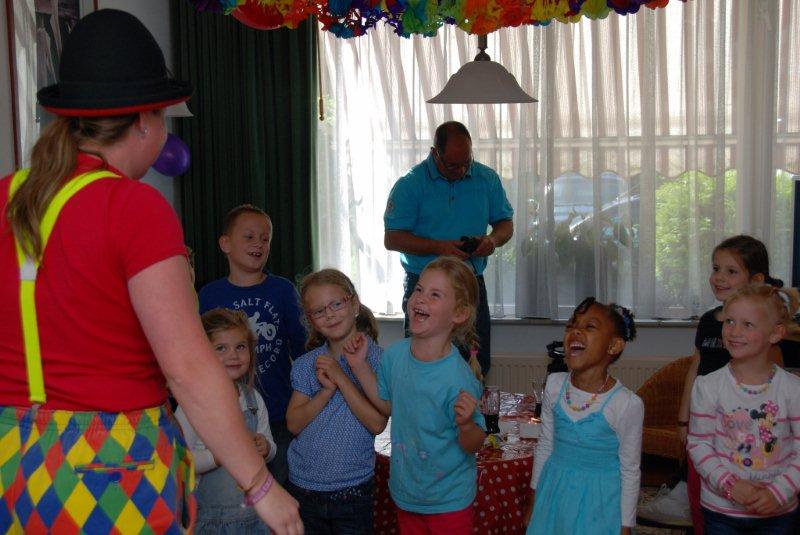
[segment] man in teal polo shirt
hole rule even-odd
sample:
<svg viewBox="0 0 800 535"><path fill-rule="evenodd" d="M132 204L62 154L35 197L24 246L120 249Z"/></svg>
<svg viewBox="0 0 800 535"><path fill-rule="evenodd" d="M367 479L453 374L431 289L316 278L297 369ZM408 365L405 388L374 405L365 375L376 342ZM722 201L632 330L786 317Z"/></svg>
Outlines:
<svg viewBox="0 0 800 535"><path fill-rule="evenodd" d="M484 376L490 369L490 319L483 273L487 264L487 257L510 239L513 233L513 211L498 175L495 171L473 159L471 137L465 125L451 120L436 128L434 143L427 158L415 166L395 184L389 196L384 216L385 230L385 248L401 252L401 263L406 272L403 309L406 314L405 327L408 334L407 302L422 271L429 262L441 255L457 256L472 266L478 278L480 293L476 324L480 345L478 359ZM459 348L463 356L468 357L468 348ZM468 244L462 237L474 238ZM492 230L487 234L489 225Z"/></svg>

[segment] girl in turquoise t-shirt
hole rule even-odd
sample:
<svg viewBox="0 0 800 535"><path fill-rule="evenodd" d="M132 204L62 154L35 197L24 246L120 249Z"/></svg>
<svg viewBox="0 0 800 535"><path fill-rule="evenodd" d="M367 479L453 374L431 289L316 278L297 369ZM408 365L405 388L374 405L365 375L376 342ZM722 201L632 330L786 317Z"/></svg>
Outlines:
<svg viewBox="0 0 800 535"><path fill-rule="evenodd" d="M398 509L398 520L401 533L426 531L436 533L471 534L473 530L472 504L476 491L476 467L475 452L482 446L485 436L483 420L477 406L482 387L452 342L473 343L478 285L475 275L465 263L453 257L439 257L425 268L408 303L411 337L395 343L384 352L377 376L365 362L366 348L365 338L360 337L345 345L345 355L371 401L382 413L392 416L392 449L389 488Z"/></svg>

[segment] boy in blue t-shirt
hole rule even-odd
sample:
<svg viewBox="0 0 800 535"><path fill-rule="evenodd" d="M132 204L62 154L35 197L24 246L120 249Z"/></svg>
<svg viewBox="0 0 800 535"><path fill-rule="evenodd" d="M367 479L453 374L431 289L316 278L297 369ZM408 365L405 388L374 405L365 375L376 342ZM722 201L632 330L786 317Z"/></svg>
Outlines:
<svg viewBox="0 0 800 535"><path fill-rule="evenodd" d="M263 271L269 256L272 233L272 222L266 212L252 205L245 204L232 209L223 220L223 231L218 243L229 262L229 275L204 286L199 293L200 313L219 307L244 311L248 317L251 329L258 337L256 349L257 363L255 385L265 401L270 417L270 425L277 447L277 455L268 466L277 481L284 485L288 473L287 450L292 437L286 426L286 412L292 391L290 372L293 359L303 354L307 333L302 321L303 313L295 286L288 280Z"/></svg>

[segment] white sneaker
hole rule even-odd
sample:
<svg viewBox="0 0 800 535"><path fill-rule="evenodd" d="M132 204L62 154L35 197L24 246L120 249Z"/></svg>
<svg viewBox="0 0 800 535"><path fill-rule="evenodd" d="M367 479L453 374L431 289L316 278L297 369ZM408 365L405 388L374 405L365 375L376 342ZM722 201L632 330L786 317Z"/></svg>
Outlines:
<svg viewBox="0 0 800 535"><path fill-rule="evenodd" d="M686 482L680 481L673 489L669 489L666 485L662 485L655 497L647 503L639 507L638 514L642 519L663 524L678 526L692 526L691 516Z"/></svg>

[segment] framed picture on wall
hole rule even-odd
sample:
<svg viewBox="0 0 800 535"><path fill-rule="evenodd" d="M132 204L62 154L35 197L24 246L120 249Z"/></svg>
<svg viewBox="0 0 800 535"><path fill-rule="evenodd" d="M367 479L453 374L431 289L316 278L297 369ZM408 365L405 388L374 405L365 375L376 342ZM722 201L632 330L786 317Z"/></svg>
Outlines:
<svg viewBox="0 0 800 535"><path fill-rule="evenodd" d="M36 103L36 94L38 89L56 83L60 56L64 41L81 16L97 8L97 0L6 0L11 77L15 167L19 168L28 164L31 149L41 130L54 118Z"/></svg>

